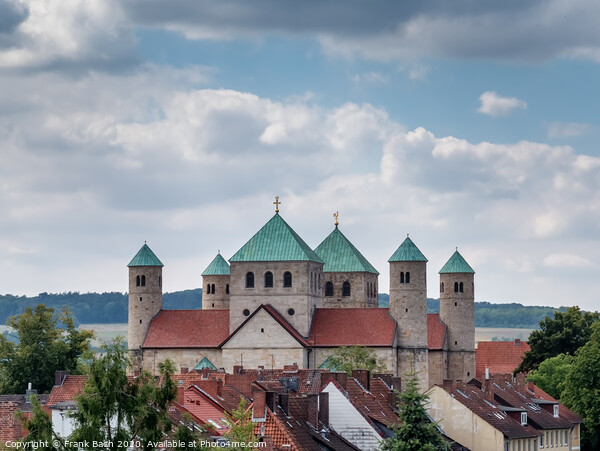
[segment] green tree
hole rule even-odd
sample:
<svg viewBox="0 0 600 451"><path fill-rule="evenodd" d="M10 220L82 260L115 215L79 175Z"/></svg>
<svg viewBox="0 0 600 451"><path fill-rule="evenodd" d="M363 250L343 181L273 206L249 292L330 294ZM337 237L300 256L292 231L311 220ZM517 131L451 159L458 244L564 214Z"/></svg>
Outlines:
<svg viewBox="0 0 600 451"><path fill-rule="evenodd" d="M561 401L583 418L582 449L600 449L600 322L595 323L593 333L589 341L581 348L577 352L571 368L565 380L565 386L561 397Z"/></svg>
<svg viewBox="0 0 600 451"><path fill-rule="evenodd" d="M352 370L363 369L373 372L382 371L386 369L383 360L379 359L373 350L369 348L361 346L342 346L335 349L330 356L326 360L329 368L338 371L343 371L350 375L352 374Z"/></svg>
<svg viewBox="0 0 600 451"><path fill-rule="evenodd" d="M32 410L30 419L26 414L20 413L20 418L23 428L27 430L27 435L21 441L25 443L29 442L44 443L43 449L60 450L64 449L62 442L53 432L51 417L44 411L40 402L34 394L31 399ZM29 448L23 445L24 450Z"/></svg>
<svg viewBox="0 0 600 451"><path fill-rule="evenodd" d="M90 446L85 449L102 450L125 450L132 441L139 442L143 449L155 449L154 444L163 440L171 434L172 426L166 412L168 405L176 396L176 387L171 377L175 366L168 360L159 364L160 384L150 373L144 372L135 380L127 376L126 369L129 362L122 341L117 341L103 348L103 354L92 361L88 377L83 392L77 399L77 407L73 414L76 426L70 439L79 442L87 441ZM93 442L102 443L102 446L92 446Z"/></svg>
<svg viewBox="0 0 600 451"><path fill-rule="evenodd" d="M566 354L559 354L558 356L552 357L545 360L534 370L529 374L527 379L534 382L540 388L553 397L559 399L565 386L565 380L568 373L572 366L574 360L573 356Z"/></svg>
<svg viewBox="0 0 600 451"><path fill-rule="evenodd" d="M531 350L527 351L520 365L514 372L528 372L538 367L540 363L549 358L554 357L562 353L572 355L589 340L592 332L592 324L597 321L600 316L599 312L582 312L577 306L568 308L566 312L555 311L554 318L546 317L540 324L540 328L531 332L528 341Z"/></svg>
<svg viewBox="0 0 600 451"><path fill-rule="evenodd" d="M436 424L431 421L426 411L426 406L429 400L427 395L419 392L418 379L416 373L406 374L406 387L404 391L398 393L398 408L400 423L393 427L394 436L381 441L380 449L387 451L422 451L449 450L450 446L446 442Z"/></svg>
<svg viewBox="0 0 600 451"><path fill-rule="evenodd" d="M237 409L233 410L231 415L225 413L227 421L232 426L229 432L226 436L233 444L223 449L236 449L251 450L255 449L247 444L259 441L253 431L254 429L254 424L252 421L252 411L247 406L245 398L241 398ZM245 446L241 446L242 442Z"/></svg>
<svg viewBox="0 0 600 451"><path fill-rule="evenodd" d="M38 304L34 309L27 307L24 313L10 318L7 325L15 329L18 336L18 343L11 342L4 335L0 335L0 393L24 393L29 381L40 393L48 393L53 386L56 370L66 370L72 373L78 373L79 358L90 350L90 342L94 332L85 330L78 330L69 311L65 309L56 314L53 308L49 308L42 304Z"/></svg>

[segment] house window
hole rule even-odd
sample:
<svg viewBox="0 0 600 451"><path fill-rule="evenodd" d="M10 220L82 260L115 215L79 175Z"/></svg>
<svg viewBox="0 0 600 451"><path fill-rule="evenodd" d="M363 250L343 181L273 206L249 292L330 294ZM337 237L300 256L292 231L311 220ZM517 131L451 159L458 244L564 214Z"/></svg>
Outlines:
<svg viewBox="0 0 600 451"><path fill-rule="evenodd" d="M559 405L557 404L553 406L553 416L556 418L560 417L559 416Z"/></svg>
<svg viewBox="0 0 600 451"><path fill-rule="evenodd" d="M543 434L540 437L540 448L543 448L544 447L544 443L545 433L541 433Z"/></svg>
<svg viewBox="0 0 600 451"><path fill-rule="evenodd" d="M351 294L351 286L349 281L345 281L342 286L342 296L350 296Z"/></svg>
<svg viewBox="0 0 600 451"><path fill-rule="evenodd" d="M401 284L405 283L405 277L404 272L401 272L400 275L400 282Z"/></svg>
<svg viewBox="0 0 600 451"><path fill-rule="evenodd" d="M265 273L264 280L264 286L267 287L273 287L273 276L272 272L269 271Z"/></svg>
<svg viewBox="0 0 600 451"><path fill-rule="evenodd" d="M329 296L329 297L334 295L334 290L333 283L330 281L329 280L326 284L325 289L325 296Z"/></svg>
<svg viewBox="0 0 600 451"><path fill-rule="evenodd" d="M283 280L283 286L286 287L292 287L292 276L291 272L287 271L284 273Z"/></svg>
<svg viewBox="0 0 600 451"><path fill-rule="evenodd" d="M246 288L254 288L254 275L252 272L248 272L246 275Z"/></svg>
<svg viewBox="0 0 600 451"><path fill-rule="evenodd" d="M405 279L407 284L410 283L410 272L406 272Z"/></svg>
<svg viewBox="0 0 600 451"><path fill-rule="evenodd" d="M145 286L146 284L145 275L142 275L141 278L141 286Z"/></svg>
<svg viewBox="0 0 600 451"><path fill-rule="evenodd" d="M521 425L526 425L527 423L527 413L525 412L521 412Z"/></svg>
<svg viewBox="0 0 600 451"><path fill-rule="evenodd" d="M140 275L136 276L136 286L138 286L139 288L140 284L140 276L138 276Z"/></svg>

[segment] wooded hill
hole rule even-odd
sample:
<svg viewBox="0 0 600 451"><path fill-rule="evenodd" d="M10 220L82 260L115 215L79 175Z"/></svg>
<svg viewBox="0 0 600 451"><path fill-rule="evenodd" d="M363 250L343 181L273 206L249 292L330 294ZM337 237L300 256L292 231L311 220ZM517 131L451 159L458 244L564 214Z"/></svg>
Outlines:
<svg viewBox="0 0 600 451"><path fill-rule="evenodd" d="M103 293L90 293L68 292L56 294L42 293L33 297L6 295L0 295L0 324L5 324L9 317L23 313L26 306L34 306L41 303L59 310L64 306L68 307L72 313L77 323L127 323L127 310L128 297L126 293L113 292ZM517 303L503 304L493 304L489 302L475 302L475 326L482 327L537 328L541 320L548 316L552 317L555 310L566 311L566 306L558 309L552 307L532 306L526 306ZM163 309L201 309L202 293L202 288L163 294ZM428 313L434 313L439 311L439 299L429 299L427 301ZM387 307L389 303L389 294L379 294L379 307Z"/></svg>

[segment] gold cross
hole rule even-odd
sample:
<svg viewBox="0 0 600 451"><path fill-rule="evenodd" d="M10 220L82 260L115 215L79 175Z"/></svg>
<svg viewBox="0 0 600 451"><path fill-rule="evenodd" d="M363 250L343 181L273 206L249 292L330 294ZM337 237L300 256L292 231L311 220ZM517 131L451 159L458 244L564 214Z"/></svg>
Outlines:
<svg viewBox="0 0 600 451"><path fill-rule="evenodd" d="M279 200L279 196L275 196L275 202L272 203L276 206L275 212L277 213L279 212L279 208L278 208L281 203Z"/></svg>
<svg viewBox="0 0 600 451"><path fill-rule="evenodd" d="M335 225L338 226L338 224L339 212L335 212L333 215L335 218Z"/></svg>

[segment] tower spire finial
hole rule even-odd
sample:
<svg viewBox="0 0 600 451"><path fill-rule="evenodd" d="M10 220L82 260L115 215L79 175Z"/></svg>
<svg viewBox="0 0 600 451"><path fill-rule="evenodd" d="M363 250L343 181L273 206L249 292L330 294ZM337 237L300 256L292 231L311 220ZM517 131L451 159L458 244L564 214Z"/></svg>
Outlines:
<svg viewBox="0 0 600 451"><path fill-rule="evenodd" d="M276 206L275 212L278 213L279 213L279 205L282 203L279 200L279 196L275 196L275 202L272 203Z"/></svg>
<svg viewBox="0 0 600 451"><path fill-rule="evenodd" d="M339 212L336 211L333 215L335 219L335 226L337 227L339 223L338 221L339 217Z"/></svg>

